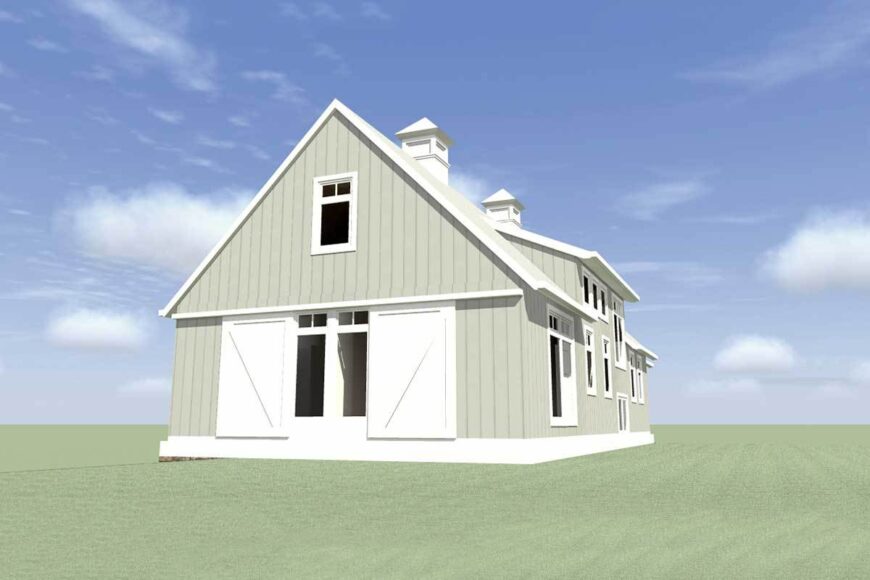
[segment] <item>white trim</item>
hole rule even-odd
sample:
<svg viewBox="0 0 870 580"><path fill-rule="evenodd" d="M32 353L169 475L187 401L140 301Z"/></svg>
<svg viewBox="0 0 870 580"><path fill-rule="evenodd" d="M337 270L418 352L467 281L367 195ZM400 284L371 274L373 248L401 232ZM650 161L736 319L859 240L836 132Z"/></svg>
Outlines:
<svg viewBox="0 0 870 580"><path fill-rule="evenodd" d="M575 246L538 234L509 223L496 222L492 225L497 231L538 244L583 260L588 260L601 266L608 274L612 275L628 296L631 301L635 302L640 299L638 295L618 273L598 252L588 250Z"/></svg>
<svg viewBox="0 0 870 580"><path fill-rule="evenodd" d="M595 336L594 326L583 324L584 366L586 372L583 377L586 388L587 395L592 396L597 396L597 375L596 370L597 366L596 359ZM592 387L589 386L589 376L591 370ZM591 334L591 340L587 341ZM588 365L591 359L591 367ZM586 354L591 353L591 357Z"/></svg>
<svg viewBox="0 0 870 580"><path fill-rule="evenodd" d="M442 294L340 301L322 303L302 304L267 307L233 309L174 314L169 317L175 319L184 319L214 317L247 316L258 314L277 314L287 312L301 312L322 311L334 309L344 310L349 309L372 308L381 306L478 299L512 297L523 297L523 289L516 289L493 290Z"/></svg>
<svg viewBox="0 0 870 580"><path fill-rule="evenodd" d="M158 312L162 316L167 316L183 297L203 272L274 186L334 112L338 112L379 148L392 161L414 181L418 183L432 198L442 206L525 282L535 289L549 291L573 308L572 299L564 300L567 295L516 250L493 229L490 236L482 228L492 227L481 213L478 221L465 211L460 209L441 192L440 187L450 187L445 184L436 184L433 176L411 157L338 100L334 99L259 191L224 236L213 248L164 308Z"/></svg>
<svg viewBox="0 0 870 580"><path fill-rule="evenodd" d="M548 322L547 327L547 351L548 355L547 378L550 406L550 426L555 427L574 427L578 426L576 357L574 317L566 314L555 306L548 304L547 309ZM557 338L560 356L558 373L559 377L561 417L554 416L554 402L552 394L552 352L550 348L550 337ZM551 315L570 324L569 332L563 332L549 327L549 319ZM568 344L570 356L570 377L566 384L564 375L565 367L563 343Z"/></svg>
<svg viewBox="0 0 870 580"><path fill-rule="evenodd" d="M604 397L612 400L615 387L613 368L612 340L609 337L601 335L602 345L602 353L603 367L605 371L603 374L603 379ZM607 383L609 379L609 389Z"/></svg>
<svg viewBox="0 0 870 580"><path fill-rule="evenodd" d="M627 364L626 360L627 356L625 324L624 316L620 315L613 307L611 310L611 316L619 320L614 322L613 327L613 339L616 345L615 352L615 367L623 370L627 370ZM617 336L621 329L623 341L618 340Z"/></svg>
<svg viewBox="0 0 870 580"><path fill-rule="evenodd" d="M656 362L659 358L654 352L647 348L643 345L634 337L626 331L624 333L627 345L631 348L635 350L639 351L643 353Z"/></svg>
<svg viewBox="0 0 870 580"><path fill-rule="evenodd" d="M637 388L636 375L635 354L632 352L628 352L628 361L630 381L630 388L631 402L636 403L637 401Z"/></svg>
<svg viewBox="0 0 870 580"><path fill-rule="evenodd" d="M238 439L219 439L212 437L171 436L160 444L160 457L246 458L377 461L431 462L508 464L533 464L652 444L656 441L651 432L624 433L519 439L491 439L421 440L366 440L365 435L365 417L347 417L336 420L324 420L320 418L305 418L294 423L288 440Z"/></svg>
<svg viewBox="0 0 870 580"><path fill-rule="evenodd" d="M311 255L318 255L351 252L356 251L357 227L357 202L358 172L353 171L344 173L315 177L313 183L311 242L310 251ZM335 203L349 203L348 243L336 244L325 246L321 245L319 240L322 226L322 210L324 205L329 205ZM347 181L350 180L350 189L349 200L345 195L328 198L322 198L322 187L329 184Z"/></svg>
<svg viewBox="0 0 870 580"><path fill-rule="evenodd" d="M640 365L638 365L637 370L638 399L639 404L645 404L644 383L643 374L644 376L643 367Z"/></svg>

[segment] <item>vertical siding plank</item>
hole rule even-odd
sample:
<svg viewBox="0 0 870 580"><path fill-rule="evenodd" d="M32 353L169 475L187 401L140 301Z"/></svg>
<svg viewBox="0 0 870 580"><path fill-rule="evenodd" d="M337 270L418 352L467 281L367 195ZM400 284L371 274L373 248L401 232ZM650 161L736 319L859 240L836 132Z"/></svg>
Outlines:
<svg viewBox="0 0 870 580"><path fill-rule="evenodd" d="M466 312L467 328L467 363L466 368L467 372L466 409L468 425L467 436L473 438L483 437L481 430L481 416L480 397L481 379L480 362L481 338L480 309L471 306L475 303L471 302Z"/></svg>
<svg viewBox="0 0 870 580"><path fill-rule="evenodd" d="M482 437L495 437L494 422L495 409L494 392L494 342L493 299L484 299L476 301L479 310L480 322L480 344L479 348L480 366L480 431Z"/></svg>
<svg viewBox="0 0 870 580"><path fill-rule="evenodd" d="M509 421L510 417L510 396L507 371L508 367L508 307L508 299L501 298L493 300L493 331L491 345L493 364L493 436L501 438L508 437L510 433Z"/></svg>
<svg viewBox="0 0 870 580"><path fill-rule="evenodd" d="M466 301L456 301L456 358L457 394L456 398L457 406L457 436L461 438L469 436L467 399L469 387L468 362L469 340L469 321Z"/></svg>

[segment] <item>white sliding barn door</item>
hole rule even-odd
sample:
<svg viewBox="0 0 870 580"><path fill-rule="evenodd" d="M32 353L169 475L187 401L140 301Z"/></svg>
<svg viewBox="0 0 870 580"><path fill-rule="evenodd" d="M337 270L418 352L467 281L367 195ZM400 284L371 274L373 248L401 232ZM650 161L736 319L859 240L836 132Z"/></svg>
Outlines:
<svg viewBox="0 0 870 580"><path fill-rule="evenodd" d="M217 436L256 437L286 436L286 430L290 416L292 393L291 387L295 372L295 358L288 355L295 352L295 330L290 319L272 319L225 320L223 324L217 415Z"/></svg>
<svg viewBox="0 0 870 580"><path fill-rule="evenodd" d="M456 438L455 308L452 304L410 310L372 312L369 321L369 371L367 412L368 416L368 436L374 438L431 439Z"/></svg>

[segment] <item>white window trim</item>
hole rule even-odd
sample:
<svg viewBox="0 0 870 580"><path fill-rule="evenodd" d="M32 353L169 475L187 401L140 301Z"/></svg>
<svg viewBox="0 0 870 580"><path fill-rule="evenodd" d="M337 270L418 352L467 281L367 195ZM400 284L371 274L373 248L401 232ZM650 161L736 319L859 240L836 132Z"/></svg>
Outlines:
<svg viewBox="0 0 870 580"><path fill-rule="evenodd" d="M612 346L613 342L606 336L602 336L602 360L609 373L610 387L609 391L606 387L606 375L602 373L602 386L605 398L609 399L613 399L614 387L613 358L613 350ZM604 357L607 350L611 351L610 352L605 361ZM605 350L605 345L612 347Z"/></svg>
<svg viewBox="0 0 870 580"><path fill-rule="evenodd" d="M597 396L597 369L594 327L584 324L582 330L583 330L584 362L584 366L585 372L583 378L587 395L592 396ZM588 379L588 374L591 370L586 367L586 361L591 358L591 364L592 386L589 388ZM591 340L589 344L586 343L587 338L587 334L591 334ZM591 352L591 357L586 356L586 352Z"/></svg>
<svg viewBox="0 0 870 580"><path fill-rule="evenodd" d="M613 338L615 346L614 350L615 362L616 367L622 370L627 370L627 350L625 338L625 321L624 316L620 315L615 309L612 309L611 316L618 318L621 324L623 339L621 342L617 340L617 335L618 329L616 324L613 325Z"/></svg>
<svg viewBox="0 0 870 580"><path fill-rule="evenodd" d="M645 388L643 375L644 375L643 371L645 364L644 357L639 356L637 360L637 386L638 402L641 404L645 404Z"/></svg>
<svg viewBox="0 0 870 580"><path fill-rule="evenodd" d="M549 395L550 409L550 427L576 427L578 423L577 401L576 346L573 336L575 332L575 321L574 317L549 304L547 310L547 358L548 362L546 370L547 376L546 384ZM574 385L570 391L560 387L561 396L562 416L557 418L553 414L553 403L551 379L551 371L552 361L550 351L549 338L552 336L570 343L571 361L571 375ZM565 320L571 324L570 335L555 330L549 327L549 318L553 314ZM560 368L560 381L563 376Z"/></svg>
<svg viewBox="0 0 870 580"><path fill-rule="evenodd" d="M602 283L600 279L585 268L581 268L581 273L580 288L581 298L580 302L584 304L594 311L598 319L609 325L608 315L610 310L607 305L608 296L612 293L608 287ZM596 284L598 288L598 300L599 306L596 310L594 306L595 302L595 296L590 296L589 302L586 302L585 292L583 286L583 277L589 277L590 295L594 293ZM603 304L601 301L601 294L602 290L605 294ZM602 304L604 308L604 313L602 313Z"/></svg>
<svg viewBox="0 0 870 580"><path fill-rule="evenodd" d="M311 255L320 255L356 251L357 226L358 172L352 172L315 177L313 181L312 223L311 232ZM323 199L322 194L322 186L334 182L340 182L350 180L350 187L349 230L347 243L322 246L320 242L322 215L321 206L346 201L345 196Z"/></svg>
<svg viewBox="0 0 870 580"><path fill-rule="evenodd" d="M636 377L635 373L636 369L634 362L634 354L629 352L628 359L630 380L629 387L631 390L633 382L634 386L633 392L631 392L631 402L636 403L637 401L637 386Z"/></svg>

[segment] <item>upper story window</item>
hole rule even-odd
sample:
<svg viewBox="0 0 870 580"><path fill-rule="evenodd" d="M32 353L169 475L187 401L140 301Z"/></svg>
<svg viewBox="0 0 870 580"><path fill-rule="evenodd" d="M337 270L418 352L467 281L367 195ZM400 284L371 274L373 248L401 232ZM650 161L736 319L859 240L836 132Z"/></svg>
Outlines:
<svg viewBox="0 0 870 580"><path fill-rule="evenodd" d="M626 362L626 348L624 336L624 320L622 316L618 314L618 302L614 299L612 313L613 323L613 335L615 343L615 351L614 353L616 366L625 370Z"/></svg>
<svg viewBox="0 0 870 580"><path fill-rule="evenodd" d="M628 356L629 365L630 385L631 389L630 393L632 402L637 402L637 396L636 373L635 358L633 353L629 353Z"/></svg>
<svg viewBox="0 0 870 580"><path fill-rule="evenodd" d="M600 316L603 321L607 322L607 287L590 273L584 269L582 273L582 281L583 299L586 305L591 306Z"/></svg>
<svg viewBox="0 0 870 580"><path fill-rule="evenodd" d="M612 377L611 364L610 341L607 337L602 337L603 370L604 372L604 393L606 398L612 398L612 392L611 385Z"/></svg>
<svg viewBox="0 0 870 580"><path fill-rule="evenodd" d="M637 363L636 373L637 375L637 387L638 403L644 404L645 400L644 391L644 381L643 376L645 365L645 357L638 355L636 363Z"/></svg>
<svg viewBox="0 0 870 580"><path fill-rule="evenodd" d="M593 329L587 328L584 331L584 336L586 371L586 384L587 394L596 395L595 357L594 338Z"/></svg>
<svg viewBox="0 0 870 580"><path fill-rule="evenodd" d="M354 251L356 247L356 223L357 177L356 172L315 178L314 183L312 234L311 254L321 254Z"/></svg>

